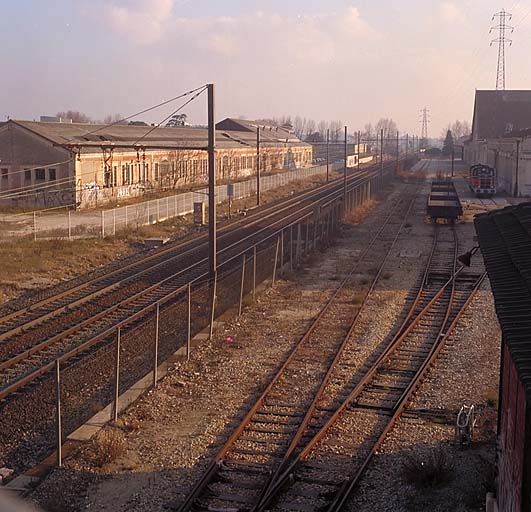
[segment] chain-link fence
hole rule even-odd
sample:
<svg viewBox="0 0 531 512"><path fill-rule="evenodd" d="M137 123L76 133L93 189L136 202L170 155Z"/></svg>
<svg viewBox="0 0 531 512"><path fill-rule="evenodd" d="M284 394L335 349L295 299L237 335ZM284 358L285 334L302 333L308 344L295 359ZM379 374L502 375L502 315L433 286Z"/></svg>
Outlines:
<svg viewBox="0 0 531 512"><path fill-rule="evenodd" d="M5 237L26 235L37 239L71 239L89 237L107 237L116 235L119 230L136 229L143 226L154 224L176 217L193 213L194 202L208 202L208 188L203 188L195 191L179 193L130 205L97 211L72 210L56 209L11 215L0 216L0 235ZM262 176L260 180L261 193L284 186L291 182L326 174L328 166L320 165L312 167L296 169L275 174ZM233 183L233 199L247 198L256 194L256 176L246 180ZM216 203L221 203L229 199L228 186L225 184L216 186ZM331 172L344 168L343 164L339 162L329 166Z"/></svg>

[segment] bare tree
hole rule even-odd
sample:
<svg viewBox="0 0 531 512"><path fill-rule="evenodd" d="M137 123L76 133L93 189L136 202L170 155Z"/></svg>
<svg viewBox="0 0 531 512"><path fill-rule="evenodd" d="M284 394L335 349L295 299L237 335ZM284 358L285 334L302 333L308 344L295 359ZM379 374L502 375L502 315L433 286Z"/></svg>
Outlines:
<svg viewBox="0 0 531 512"><path fill-rule="evenodd" d="M328 127L328 122L324 121L320 121L317 126L317 130L321 136L322 140L326 138L326 134Z"/></svg>
<svg viewBox="0 0 531 512"><path fill-rule="evenodd" d="M455 139L458 139L465 136L469 136L471 132L470 124L466 121L461 121L457 120L449 127Z"/></svg>
<svg viewBox="0 0 531 512"><path fill-rule="evenodd" d="M112 115L110 114L106 116L105 117L103 121L104 124L110 124L127 125L128 121L123 119L122 115L118 113Z"/></svg>
<svg viewBox="0 0 531 512"><path fill-rule="evenodd" d="M338 142L344 139L342 134L343 128L343 124L341 120L337 120L335 121L331 121L329 126L330 132L330 140L333 142Z"/></svg>
<svg viewBox="0 0 531 512"><path fill-rule="evenodd" d="M69 110L65 111L57 112L56 116L62 118L71 119L75 123L90 123L91 121L90 116L78 111Z"/></svg>
<svg viewBox="0 0 531 512"><path fill-rule="evenodd" d="M295 136L296 134L297 138L302 139L304 135L305 131L306 123L306 118L301 118L300 116L296 116L294 120L294 127L293 125Z"/></svg>
<svg viewBox="0 0 531 512"><path fill-rule="evenodd" d="M316 124L314 120L312 119L308 119L305 128L305 138L307 138L314 133L316 128Z"/></svg>

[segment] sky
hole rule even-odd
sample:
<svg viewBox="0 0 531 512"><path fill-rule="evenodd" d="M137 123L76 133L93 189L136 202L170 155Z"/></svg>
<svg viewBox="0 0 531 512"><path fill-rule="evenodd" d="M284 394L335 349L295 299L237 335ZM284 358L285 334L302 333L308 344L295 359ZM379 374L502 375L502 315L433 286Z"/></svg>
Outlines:
<svg viewBox="0 0 531 512"><path fill-rule="evenodd" d="M2 12L0 19L0 119L34 119L70 109L84 112L96 120L112 114L128 115L206 83L216 84L216 119L231 117L264 118L298 115L316 120L340 120L354 131L383 117L394 118L402 132L420 133L420 108L430 109L430 136L438 137L447 125L458 119L471 121L475 89L493 89L496 81L497 45L489 46L496 33L489 34L493 14L503 8L513 14L513 45L507 48L507 89L531 89L531 0L508 0L504 3L492 0L271 0L264 2L241 0L0 0ZM184 109L193 123L206 122L206 95L202 95ZM141 117L148 122L159 122L179 106L178 101Z"/></svg>

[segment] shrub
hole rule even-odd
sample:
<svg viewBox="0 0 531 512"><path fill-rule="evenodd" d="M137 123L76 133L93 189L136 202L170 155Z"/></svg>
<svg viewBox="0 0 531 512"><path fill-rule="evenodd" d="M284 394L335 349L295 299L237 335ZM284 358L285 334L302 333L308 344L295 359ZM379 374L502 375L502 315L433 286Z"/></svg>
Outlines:
<svg viewBox="0 0 531 512"><path fill-rule="evenodd" d="M453 465L447 455L442 449L440 448L421 454L415 453L406 456L406 460L403 462L402 469L403 476L408 483L413 484L419 488L432 488L444 485L452 479L454 470Z"/></svg>
<svg viewBox="0 0 531 512"><path fill-rule="evenodd" d="M112 462L125 453L126 449L126 442L123 432L117 429L109 429L104 431L92 441L92 443L88 451L87 458L91 464L97 467L101 467L106 464Z"/></svg>

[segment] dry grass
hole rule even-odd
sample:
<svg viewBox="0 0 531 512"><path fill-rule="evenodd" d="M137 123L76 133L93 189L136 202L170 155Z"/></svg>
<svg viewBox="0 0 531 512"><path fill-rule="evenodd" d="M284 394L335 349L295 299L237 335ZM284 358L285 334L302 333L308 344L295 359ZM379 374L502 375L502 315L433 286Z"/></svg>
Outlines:
<svg viewBox="0 0 531 512"><path fill-rule="evenodd" d="M351 224L357 225L361 223L368 215L373 208L377 205L377 201L370 199L360 206L356 208L346 216L345 221L346 223Z"/></svg>
<svg viewBox="0 0 531 512"><path fill-rule="evenodd" d="M0 301L4 301L15 296L28 289L47 286L59 281L73 277L80 273L89 271L114 261L118 258L131 252L132 248L126 243L122 241L94 239L70 241L64 240L48 240L35 242L29 239L20 239L0 244L0 260L2 264L0 268Z"/></svg>
<svg viewBox="0 0 531 512"><path fill-rule="evenodd" d="M124 433L121 429L114 428L104 430L96 437L92 440L85 453L86 460L93 466L100 468L106 464L113 462L125 453L126 449L126 442Z"/></svg>

